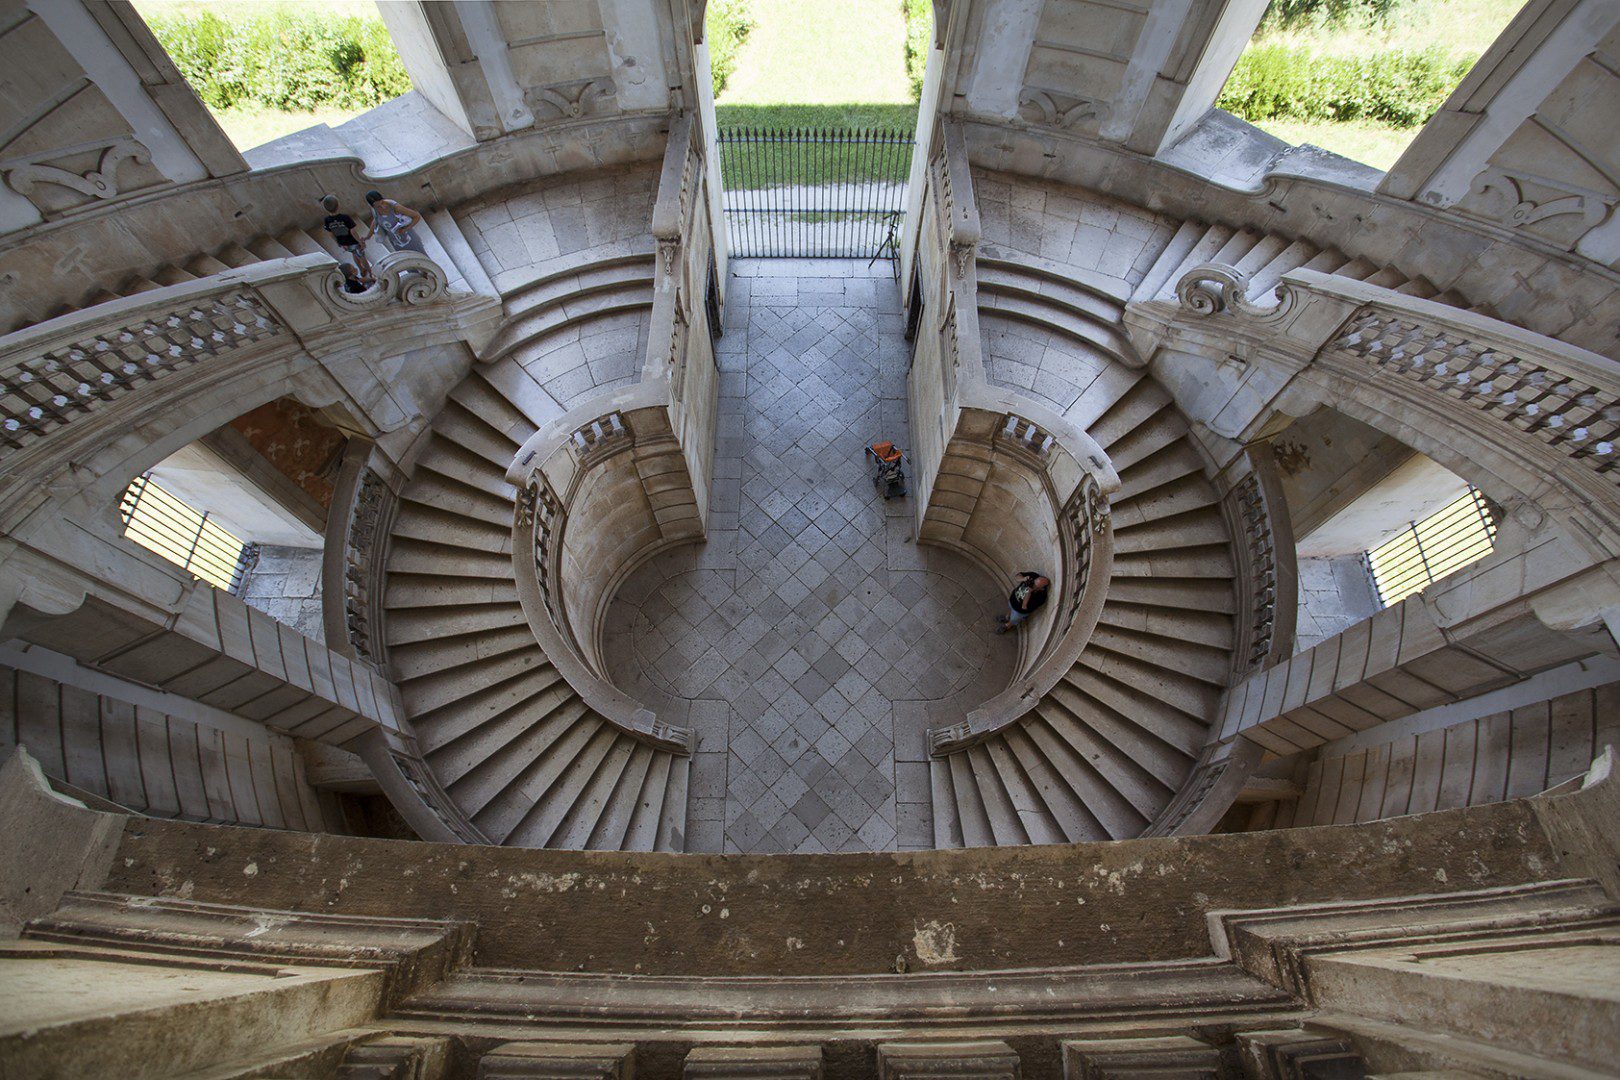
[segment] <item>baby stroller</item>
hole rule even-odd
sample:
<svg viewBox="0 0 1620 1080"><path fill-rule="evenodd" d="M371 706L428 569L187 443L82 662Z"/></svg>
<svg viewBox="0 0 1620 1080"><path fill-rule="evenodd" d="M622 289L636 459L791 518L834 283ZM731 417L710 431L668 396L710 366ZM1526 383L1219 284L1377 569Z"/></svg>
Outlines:
<svg viewBox="0 0 1620 1080"><path fill-rule="evenodd" d="M903 469L903 453L890 441L879 441L868 446L865 451L866 456L874 465L873 483L885 500L907 494L905 476Z"/></svg>

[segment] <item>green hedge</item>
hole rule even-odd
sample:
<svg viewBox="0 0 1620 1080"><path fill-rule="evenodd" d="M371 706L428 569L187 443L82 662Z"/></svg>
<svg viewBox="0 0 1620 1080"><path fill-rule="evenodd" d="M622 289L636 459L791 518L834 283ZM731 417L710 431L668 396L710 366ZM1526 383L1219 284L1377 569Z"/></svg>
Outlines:
<svg viewBox="0 0 1620 1080"><path fill-rule="evenodd" d="M323 106L367 109L411 90L410 79L381 20L269 11L225 20L209 12L196 17L162 16L150 19L151 28L190 84L210 107L222 109L246 105L286 111L307 111Z"/></svg>
<svg viewBox="0 0 1620 1080"><path fill-rule="evenodd" d="M1339 121L1369 120L1404 128L1420 124L1433 114L1470 68L1474 58L1459 58L1439 49L1420 51L1392 51L1359 56L1319 54L1309 49L1279 44L1255 44L1244 52L1216 105L1250 121L1280 118Z"/></svg>
<svg viewBox="0 0 1620 1080"><path fill-rule="evenodd" d="M706 13L706 36L709 48L713 93L718 98L735 68L741 45L754 24L747 0L710 0Z"/></svg>
<svg viewBox="0 0 1620 1080"><path fill-rule="evenodd" d="M928 53L932 45L933 35L933 16L931 0L902 0L906 21L906 65L914 99L920 101Z"/></svg>

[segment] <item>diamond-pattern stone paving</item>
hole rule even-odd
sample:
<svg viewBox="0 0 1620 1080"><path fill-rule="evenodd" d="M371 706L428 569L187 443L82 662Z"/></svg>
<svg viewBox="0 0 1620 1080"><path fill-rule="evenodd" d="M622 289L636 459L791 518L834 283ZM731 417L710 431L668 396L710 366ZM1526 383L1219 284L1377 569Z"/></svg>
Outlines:
<svg viewBox="0 0 1620 1080"><path fill-rule="evenodd" d="M990 633L1005 588L959 556L913 543L910 499L881 500L862 450L879 437L909 448L905 398L909 346L888 264L829 260L733 262L723 338L717 340L721 409L707 544L660 554L624 582L608 612L603 647L613 680L666 718L693 726L698 737L690 790L688 850L802 852L932 847L925 730L931 724L953 719L1006 687L1015 657L1013 641Z"/></svg>

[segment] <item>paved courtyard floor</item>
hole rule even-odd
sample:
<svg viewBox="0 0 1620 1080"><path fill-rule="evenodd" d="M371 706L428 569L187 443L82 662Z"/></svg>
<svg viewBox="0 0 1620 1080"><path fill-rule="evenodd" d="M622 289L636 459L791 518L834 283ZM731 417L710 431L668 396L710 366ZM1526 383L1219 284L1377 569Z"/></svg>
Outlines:
<svg viewBox="0 0 1620 1080"><path fill-rule="evenodd" d="M909 449L905 396L910 349L889 264L840 260L738 260L731 264L724 334L716 343L721 373L721 411L707 544L660 554L624 582L607 613L603 651L613 681L663 716L693 726L699 739L692 774L689 850L788 852L883 850L932 846L925 734L928 725L959 716L1007 686L1015 657L1014 641L989 633L1006 587L958 555L913 543L910 498L884 502L872 482L862 448L881 437Z"/></svg>

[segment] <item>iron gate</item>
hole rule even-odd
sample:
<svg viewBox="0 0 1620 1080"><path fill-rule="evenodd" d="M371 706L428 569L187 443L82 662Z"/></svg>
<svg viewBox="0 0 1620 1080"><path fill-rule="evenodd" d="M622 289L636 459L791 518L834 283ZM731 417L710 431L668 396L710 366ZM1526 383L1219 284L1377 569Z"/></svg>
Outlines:
<svg viewBox="0 0 1620 1080"><path fill-rule="evenodd" d="M763 129L740 127L720 129L718 136L725 213L730 252L733 257L895 257L913 148L911 131L827 129Z"/></svg>

